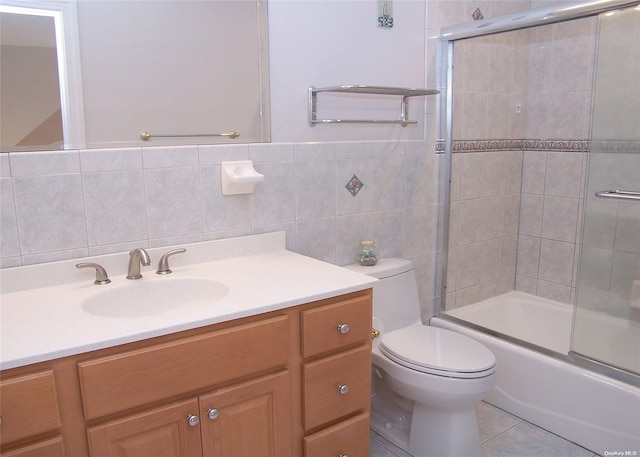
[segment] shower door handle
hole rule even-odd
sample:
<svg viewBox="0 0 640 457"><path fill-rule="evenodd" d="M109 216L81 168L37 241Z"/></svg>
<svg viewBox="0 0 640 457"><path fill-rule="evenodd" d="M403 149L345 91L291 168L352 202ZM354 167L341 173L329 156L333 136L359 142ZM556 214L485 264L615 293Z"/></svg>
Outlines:
<svg viewBox="0 0 640 457"><path fill-rule="evenodd" d="M602 198L618 199L627 200L635 200L640 201L640 192L620 190L606 190L604 191L600 191L595 193L596 196Z"/></svg>

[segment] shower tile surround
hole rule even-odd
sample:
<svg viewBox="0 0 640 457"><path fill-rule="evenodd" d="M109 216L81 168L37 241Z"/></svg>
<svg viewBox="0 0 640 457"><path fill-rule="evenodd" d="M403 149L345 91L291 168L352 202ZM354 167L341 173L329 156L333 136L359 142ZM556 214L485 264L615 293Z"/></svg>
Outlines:
<svg viewBox="0 0 640 457"><path fill-rule="evenodd" d="M449 263L447 274L447 308L459 307L515 289L566 303L575 302L587 159L593 77L596 18L587 18L574 21L456 42L454 50L455 88Z"/></svg>
<svg viewBox="0 0 640 457"><path fill-rule="evenodd" d="M375 239L382 256L402 256L414 260L420 281L424 314L431 315L433 306L438 205L436 194L439 156L429 151L424 141L287 143L113 149L0 154L0 180L2 195L0 248L2 267L26 265L130 250L135 247L154 247L283 230L287 233L287 249L340 265L353 264L361 239ZM220 165L222 161L249 159L266 179L255 188L254 194L226 196L221 194ZM356 174L364 185L355 197L344 185Z"/></svg>

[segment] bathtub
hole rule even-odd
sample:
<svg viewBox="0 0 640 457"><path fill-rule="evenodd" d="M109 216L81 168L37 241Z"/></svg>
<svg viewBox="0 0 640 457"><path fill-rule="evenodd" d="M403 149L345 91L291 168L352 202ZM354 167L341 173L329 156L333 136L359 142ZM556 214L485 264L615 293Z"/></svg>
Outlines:
<svg viewBox="0 0 640 457"><path fill-rule="evenodd" d="M601 455L640 455L640 387L618 381L575 365L567 355L569 351L572 320L572 306L518 292L511 292L497 297L450 311L449 315L543 348L536 351L439 317L431 318L430 325L455 331L469 336L485 344L495 355L497 360L496 385L485 399L489 403ZM562 353L564 361L546 354Z"/></svg>

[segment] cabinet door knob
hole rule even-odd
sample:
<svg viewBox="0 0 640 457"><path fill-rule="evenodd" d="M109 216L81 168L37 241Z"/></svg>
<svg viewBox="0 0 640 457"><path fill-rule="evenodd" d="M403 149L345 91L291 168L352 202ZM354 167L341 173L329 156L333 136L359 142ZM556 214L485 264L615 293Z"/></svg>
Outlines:
<svg viewBox="0 0 640 457"><path fill-rule="evenodd" d="M218 418L219 416L219 410L218 410L214 408L209 408L207 412L208 413L208 417L210 420L214 420Z"/></svg>
<svg viewBox="0 0 640 457"><path fill-rule="evenodd" d="M338 457L348 457L348 455L346 454L341 453Z"/></svg>
<svg viewBox="0 0 640 457"><path fill-rule="evenodd" d="M347 334L350 328L348 324L344 323L337 325L338 331L342 334Z"/></svg>
<svg viewBox="0 0 640 457"><path fill-rule="evenodd" d="M187 417L187 419L189 426L194 427L198 425L199 423L199 418L197 415L189 414Z"/></svg>
<svg viewBox="0 0 640 457"><path fill-rule="evenodd" d="M348 393L349 389L348 385L342 384L338 386L338 390L341 395L344 395Z"/></svg>

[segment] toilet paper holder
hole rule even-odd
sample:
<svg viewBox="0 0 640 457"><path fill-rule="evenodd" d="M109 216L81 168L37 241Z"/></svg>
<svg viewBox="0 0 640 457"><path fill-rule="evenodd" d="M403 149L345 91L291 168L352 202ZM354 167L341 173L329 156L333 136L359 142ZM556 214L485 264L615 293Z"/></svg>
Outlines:
<svg viewBox="0 0 640 457"><path fill-rule="evenodd" d="M258 173L253 167L253 162L250 160L245 160L241 161L229 161L221 163L221 177L222 191L223 195L251 194L256 184L264 180L264 175Z"/></svg>

